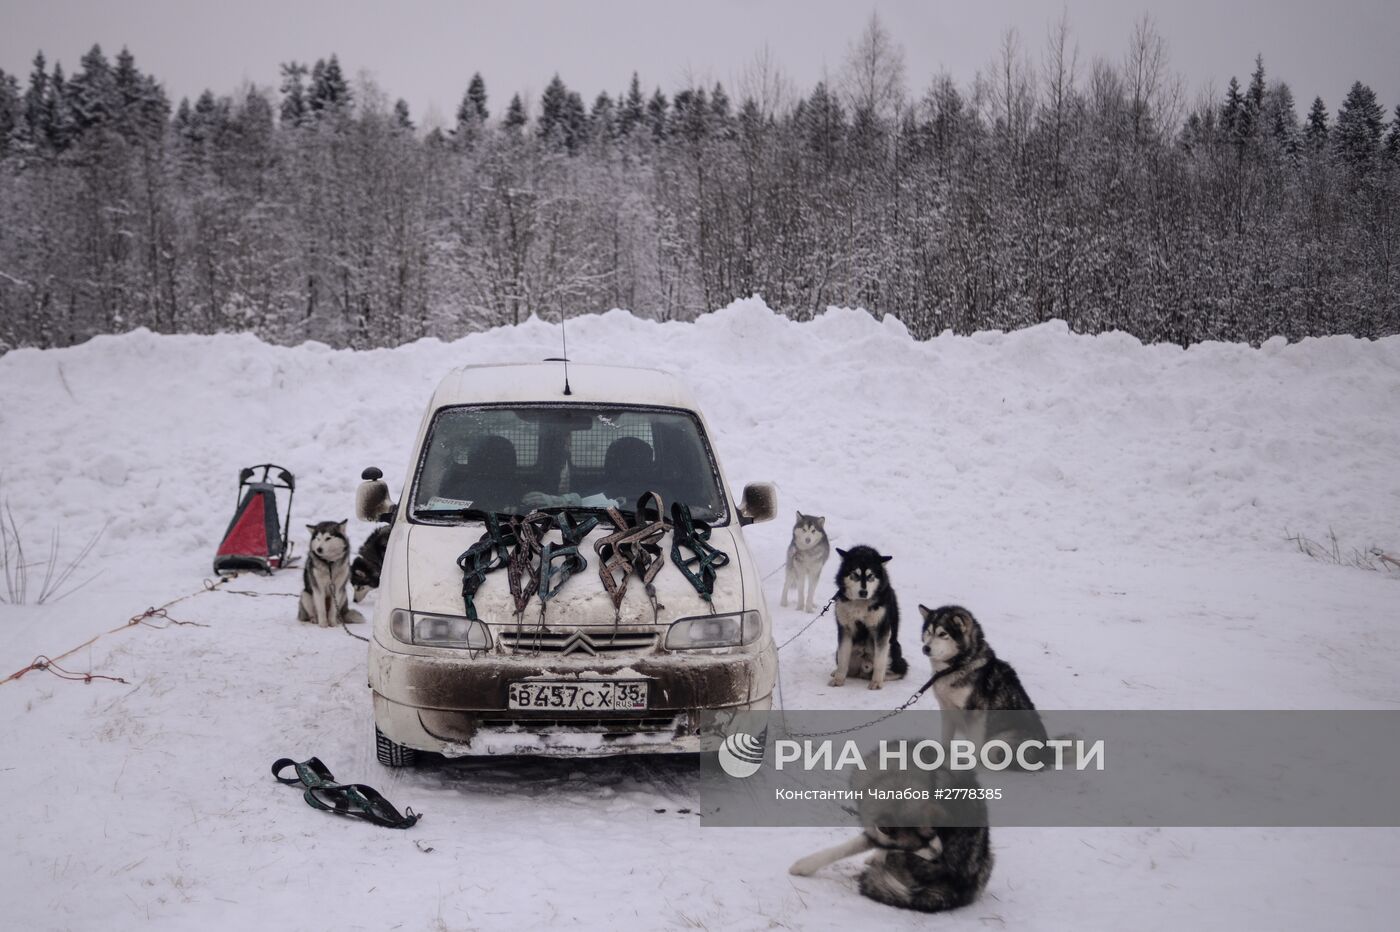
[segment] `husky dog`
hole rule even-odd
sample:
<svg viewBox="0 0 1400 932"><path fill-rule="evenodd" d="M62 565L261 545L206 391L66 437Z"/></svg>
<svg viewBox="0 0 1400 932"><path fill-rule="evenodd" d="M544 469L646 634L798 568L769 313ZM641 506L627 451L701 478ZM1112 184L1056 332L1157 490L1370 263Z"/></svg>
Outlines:
<svg viewBox="0 0 1400 932"><path fill-rule="evenodd" d="M899 615L897 601L884 567L891 557L881 555L873 548L862 545L846 550L836 549L842 559L836 577L837 591L835 605L838 639L835 669L829 682L831 686L843 686L847 676L870 677L869 689L882 689L886 677L901 679L908 670L898 640Z"/></svg>
<svg viewBox="0 0 1400 932"><path fill-rule="evenodd" d="M787 606L789 589L795 587L798 611L812 611L814 607L813 595L822 569L830 555L830 544L824 528L825 517L805 515L798 510L791 543L787 551L785 580L780 605Z"/></svg>
<svg viewBox="0 0 1400 932"><path fill-rule="evenodd" d="M965 733L970 731L965 712L1021 712L1026 714L999 718L1016 720L995 735L1009 741L1046 740L1047 734L1043 722L1013 668L997 657L984 638L981 625L969 610L952 604L931 610L920 604L919 609L923 618L922 635L923 651L930 659L933 671L933 689L940 707L945 747L960 726ZM967 736L980 744L986 737L986 716L978 716L978 734Z"/></svg>
<svg viewBox="0 0 1400 932"><path fill-rule="evenodd" d="M933 801L936 789L954 787L979 788L975 778L966 773L942 769L928 773L929 798L896 803L869 801L874 794L865 793L859 813L864 828L862 834L845 843L803 858L792 865L789 873L803 877L839 860L876 848L859 878L859 890L864 896L891 906L928 912L953 909L973 902L986 886L993 866L984 801L970 798L953 803ZM870 786L887 781L890 789L908 787L909 774L875 771ZM956 827L940 824L952 821L971 823L969 827ZM895 823L917 827L889 827Z"/></svg>
<svg viewBox="0 0 1400 932"><path fill-rule="evenodd" d="M350 567L350 581L353 591L353 598L356 603L361 602L370 589L378 588L389 534L391 529L387 524L375 529L361 546Z"/></svg>
<svg viewBox="0 0 1400 932"><path fill-rule="evenodd" d="M307 560L303 575L303 590L299 599L298 621L314 621L322 628L361 619L358 613L348 607L346 591L349 578L349 556L350 544L346 532L347 521L324 521L307 527L311 534Z"/></svg>

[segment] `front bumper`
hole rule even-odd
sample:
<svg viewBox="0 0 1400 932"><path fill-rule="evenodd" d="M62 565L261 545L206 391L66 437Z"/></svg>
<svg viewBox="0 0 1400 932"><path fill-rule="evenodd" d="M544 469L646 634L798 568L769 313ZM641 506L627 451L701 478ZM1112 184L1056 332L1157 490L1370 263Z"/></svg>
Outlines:
<svg viewBox="0 0 1400 932"><path fill-rule="evenodd" d="M527 754L557 756L608 756L616 754L700 751L730 713L770 708L778 660L772 642L723 653L681 652L617 658L494 654L471 656L407 654L389 650L376 640L371 643L369 658L376 726L398 744L451 757L500 754ZM510 683L535 678L552 680L643 679L649 682L647 710L634 712L556 712L508 710L507 694Z"/></svg>

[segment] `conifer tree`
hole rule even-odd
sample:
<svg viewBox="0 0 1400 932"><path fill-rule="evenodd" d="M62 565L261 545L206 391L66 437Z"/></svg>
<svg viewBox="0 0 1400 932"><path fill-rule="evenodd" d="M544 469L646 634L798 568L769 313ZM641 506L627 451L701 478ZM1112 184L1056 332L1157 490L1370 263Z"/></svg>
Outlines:
<svg viewBox="0 0 1400 932"><path fill-rule="evenodd" d="M117 125L121 132L130 138L145 138L158 137L169 115L169 102L163 90L153 77L144 74L136 67L134 55L124 46L116 59L114 74Z"/></svg>
<svg viewBox="0 0 1400 932"><path fill-rule="evenodd" d="M805 115L805 135L811 149L822 156L823 160L829 165L834 161L845 120L842 106L836 96L829 91L825 82L819 82L807 103Z"/></svg>
<svg viewBox="0 0 1400 932"><path fill-rule="evenodd" d="M1281 144L1290 149L1296 145L1297 125L1297 118L1292 90L1287 83L1281 81L1274 84L1269 90L1265 98L1264 105L1265 126L1269 135Z"/></svg>
<svg viewBox="0 0 1400 932"><path fill-rule="evenodd" d="M115 82L110 65L98 45L94 45L81 59L82 68L69 83L69 95L74 121L80 133L106 124L112 120L118 105Z"/></svg>
<svg viewBox="0 0 1400 932"><path fill-rule="evenodd" d="M474 147L484 125L484 119L472 98L470 89L464 95L457 110L455 127L450 131L450 135L459 148L468 149Z"/></svg>
<svg viewBox="0 0 1400 932"><path fill-rule="evenodd" d="M1304 130L1304 138L1309 147L1316 150L1326 147L1329 135L1328 113L1322 98L1318 96L1311 105Z"/></svg>
<svg viewBox="0 0 1400 932"><path fill-rule="evenodd" d="M1243 122L1244 100L1238 80L1232 76L1227 87L1226 98L1221 110L1220 119L1221 129L1227 136L1237 141L1243 138L1244 120Z"/></svg>
<svg viewBox="0 0 1400 932"><path fill-rule="evenodd" d="M503 127L508 131L519 133L527 122L524 105L520 96L517 92L512 98L503 121Z"/></svg>
<svg viewBox="0 0 1400 932"><path fill-rule="evenodd" d="M613 139L617 136L616 115L616 109L611 96L604 90L597 95L590 111L588 120L590 128L590 137L597 139Z"/></svg>
<svg viewBox="0 0 1400 932"><path fill-rule="evenodd" d="M721 82L716 82L710 96L710 106L711 116L719 123L726 123L730 117L730 100Z"/></svg>
<svg viewBox="0 0 1400 932"><path fill-rule="evenodd" d="M182 97L176 109L172 122L172 127L179 138L186 138L192 122L192 111L188 97Z"/></svg>
<svg viewBox="0 0 1400 932"><path fill-rule="evenodd" d="M7 152L18 135L18 128L23 122L23 106L17 79L0 68L0 157Z"/></svg>
<svg viewBox="0 0 1400 932"><path fill-rule="evenodd" d="M70 101L70 93L62 66L59 62L55 67L51 78L48 83L45 101L45 114L43 120L46 131L46 140L49 147L58 152L65 151L72 143L79 132Z"/></svg>
<svg viewBox="0 0 1400 932"><path fill-rule="evenodd" d="M586 143L588 136L587 112L580 94L571 90L566 97L562 119L566 147L571 154L575 153Z"/></svg>
<svg viewBox="0 0 1400 932"><path fill-rule="evenodd" d="M478 72L473 74L466 93L466 99L470 104L477 120L484 124L489 118L489 113L487 107L487 95L486 86L482 75Z"/></svg>
<svg viewBox="0 0 1400 932"><path fill-rule="evenodd" d="M119 119L123 131L133 135L139 132L142 119L142 77L136 67L134 57L125 45L117 56L114 77L115 87L117 94Z"/></svg>
<svg viewBox="0 0 1400 932"><path fill-rule="evenodd" d="M536 124L536 132L539 138L557 146L565 145L567 136L566 115L569 93L557 72L546 87L541 97L540 106L540 114Z"/></svg>
<svg viewBox="0 0 1400 932"><path fill-rule="evenodd" d="M628 92L621 102L618 123L619 134L624 136L628 135L645 120L645 100L640 89L638 73L634 71L631 80Z"/></svg>
<svg viewBox="0 0 1400 932"><path fill-rule="evenodd" d="M280 121L283 126L296 127L305 124L309 111L304 80L308 72L307 65L293 61L285 63L280 67L283 79L281 86L282 100L280 108Z"/></svg>
<svg viewBox="0 0 1400 932"><path fill-rule="evenodd" d="M395 103L394 108L395 123L401 129L411 131L415 128L411 118L409 104L402 98L398 98Z"/></svg>
<svg viewBox="0 0 1400 932"><path fill-rule="evenodd" d="M1334 151L1340 159L1354 170L1361 173L1368 171L1374 162L1381 139L1384 115L1373 91L1358 80L1353 85L1340 107L1332 138Z"/></svg>
<svg viewBox="0 0 1400 932"><path fill-rule="evenodd" d="M668 132L667 120L669 104L667 99L658 86L647 105L647 122L654 139L663 139Z"/></svg>
<svg viewBox="0 0 1400 932"><path fill-rule="evenodd" d="M198 149L213 138L217 127L219 104L211 89L205 89L197 99L185 127L184 137L187 144L193 148Z"/></svg>
<svg viewBox="0 0 1400 932"><path fill-rule="evenodd" d="M311 85L307 102L309 111L315 116L339 113L349 108L351 101L351 94L347 83L343 75L336 55L332 54L328 60L318 60L313 67L311 74Z"/></svg>
<svg viewBox="0 0 1400 932"><path fill-rule="evenodd" d="M1264 106L1266 92L1265 73L1262 54L1256 56L1256 67L1252 75L1249 87L1245 95L1241 112L1243 123L1241 130L1241 137L1250 138L1258 131Z"/></svg>
<svg viewBox="0 0 1400 932"><path fill-rule="evenodd" d="M44 56L41 51L34 58L29 84L24 96L23 109L25 126L22 133L26 142L32 145L42 145L47 142L48 128L46 121L49 76Z"/></svg>

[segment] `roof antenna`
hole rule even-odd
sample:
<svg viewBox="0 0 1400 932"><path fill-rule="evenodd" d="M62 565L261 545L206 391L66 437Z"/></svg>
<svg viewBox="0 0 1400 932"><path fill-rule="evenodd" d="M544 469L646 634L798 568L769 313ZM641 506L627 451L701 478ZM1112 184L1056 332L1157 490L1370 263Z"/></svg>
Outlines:
<svg viewBox="0 0 1400 932"><path fill-rule="evenodd" d="M563 347L564 355L561 357L548 357L543 361L548 362L557 361L564 363L564 371L565 381L563 394L566 396L572 395L568 375L567 337L564 312L561 307L560 314L561 335L563 340Z"/></svg>
<svg viewBox="0 0 1400 932"><path fill-rule="evenodd" d="M565 379L564 390L563 395L568 396L572 394L569 383L568 370L567 336L565 322L565 315L562 307L560 311L561 331L561 335L563 343L563 359Z"/></svg>

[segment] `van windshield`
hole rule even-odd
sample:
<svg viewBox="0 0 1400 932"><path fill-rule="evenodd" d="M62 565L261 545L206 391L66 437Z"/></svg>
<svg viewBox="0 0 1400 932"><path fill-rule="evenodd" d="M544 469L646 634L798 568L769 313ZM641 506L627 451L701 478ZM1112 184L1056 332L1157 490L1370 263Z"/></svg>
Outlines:
<svg viewBox="0 0 1400 932"><path fill-rule="evenodd" d="M419 463L413 498L413 518L431 521L455 521L488 513L519 514L550 508L635 510L637 498L646 491L658 491L668 509L675 500L687 504L696 518L716 525L727 522L727 507L718 487L718 472L699 421L689 412L667 409L543 405L539 406L458 406L438 410L430 427Z"/></svg>

